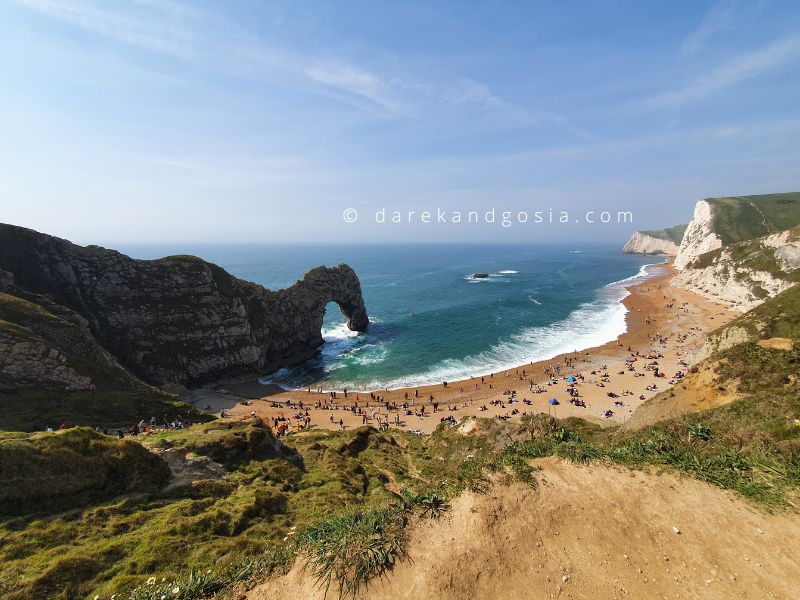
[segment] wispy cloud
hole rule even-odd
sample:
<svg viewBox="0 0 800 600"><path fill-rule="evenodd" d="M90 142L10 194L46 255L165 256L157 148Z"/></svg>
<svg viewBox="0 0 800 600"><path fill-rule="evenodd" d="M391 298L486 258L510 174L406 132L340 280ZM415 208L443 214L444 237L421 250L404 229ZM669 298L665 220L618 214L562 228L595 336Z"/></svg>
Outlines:
<svg viewBox="0 0 800 600"><path fill-rule="evenodd" d="M488 86L482 83L467 79L463 79L450 86L443 98L445 102L454 105L479 105L504 109L508 108L508 104L492 92Z"/></svg>
<svg viewBox="0 0 800 600"><path fill-rule="evenodd" d="M645 99L642 104L647 108L664 109L677 109L685 105L709 96L714 93L733 86L742 82L777 70L796 63L800 60L800 36L795 35L779 39L765 47L739 56L706 74L696 77L693 81L669 91Z"/></svg>
<svg viewBox="0 0 800 600"><path fill-rule="evenodd" d="M466 105L475 105L488 108L505 116L522 125L531 127L554 126L570 133L577 138L587 141L594 139L592 135L560 113L529 107L523 108L498 96L485 84L467 79L462 79L449 87L441 96L445 103L453 106Z"/></svg>
<svg viewBox="0 0 800 600"><path fill-rule="evenodd" d="M368 100L394 114L406 114L408 110L393 92L393 86L392 82L380 77L374 73L349 63L337 61L322 61L303 67L302 74L310 80Z"/></svg>
<svg viewBox="0 0 800 600"><path fill-rule="evenodd" d="M169 54L185 59L193 58L192 48L197 41L192 31L173 22L168 24L162 21L151 19L145 19L131 12L111 11L89 2L78 2L67 0L16 0L21 4L48 17L108 38L152 51Z"/></svg>
<svg viewBox="0 0 800 600"><path fill-rule="evenodd" d="M335 100L382 118L417 118L427 109L433 114L456 107L477 106L526 126L549 126L564 130L580 138L589 139L589 135L563 115L528 107L523 109L504 100L483 83L457 77L425 78L409 66L403 74L384 73L342 56L324 57L300 53L271 44L223 17L177 0L130 0L107 3L96 0L14 0L19 4L47 17L124 44L174 57L213 70L301 89Z"/></svg>
<svg viewBox="0 0 800 600"><path fill-rule="evenodd" d="M366 69L343 59L322 61L273 49L230 23L222 22L214 16L172 0L135 0L125 3L114 3L113 8L83 0L16 0L21 4L45 16L119 42L201 64L207 67L235 70L251 77L266 75L265 71L284 72L312 83L354 96L380 107L385 113L399 114L403 113L402 104L394 97L391 83Z"/></svg>
<svg viewBox="0 0 800 600"><path fill-rule="evenodd" d="M682 56L688 56L701 50L712 36L722 31L732 28L739 18L737 7L738 3L734 0L723 0L714 4L706 14L698 27L687 36L683 43L681 50Z"/></svg>

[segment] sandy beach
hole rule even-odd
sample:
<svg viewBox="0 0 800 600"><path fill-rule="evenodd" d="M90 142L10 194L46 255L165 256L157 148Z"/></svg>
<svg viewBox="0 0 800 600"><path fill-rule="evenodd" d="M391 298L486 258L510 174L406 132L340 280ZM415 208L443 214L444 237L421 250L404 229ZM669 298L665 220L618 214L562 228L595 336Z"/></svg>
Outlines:
<svg viewBox="0 0 800 600"><path fill-rule="evenodd" d="M560 418L577 416L602 424L624 424L643 402L675 383L679 374L686 371L684 356L703 341L705 334L737 316L735 312L690 292L668 286L675 270L668 264L648 266L654 277L628 287L630 294L623 301L628 310L626 317L627 330L615 340L598 347L580 349L539 362L523 364L503 372L478 374L470 379L414 388L364 391L337 391L334 399L330 393L311 390L286 391L274 386L251 381L215 385L192 391L193 401L200 408L209 408L218 415L225 409L226 418L239 419L255 416L293 432L301 428L347 429L365 425L407 429L429 434L446 418L459 420L466 416L518 419L529 414L546 413Z"/></svg>

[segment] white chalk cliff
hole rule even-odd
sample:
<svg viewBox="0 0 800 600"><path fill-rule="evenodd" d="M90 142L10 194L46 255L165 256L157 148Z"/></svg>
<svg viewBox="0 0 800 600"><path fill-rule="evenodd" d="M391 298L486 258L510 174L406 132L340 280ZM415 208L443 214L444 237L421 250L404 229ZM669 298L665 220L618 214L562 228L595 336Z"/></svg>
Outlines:
<svg viewBox="0 0 800 600"><path fill-rule="evenodd" d="M721 240L714 230L714 217L712 204L704 199L696 203L694 214L687 228L674 262L675 268L683 269L701 255L712 250L719 248L723 245Z"/></svg>
<svg viewBox="0 0 800 600"><path fill-rule="evenodd" d="M709 299L725 304L737 310L746 311L796 284L800 279L800 230L796 228L766 236L726 246L715 230L714 221L714 206L710 201L702 200L696 204L693 218L688 226L674 263L679 272L670 285L695 292Z"/></svg>
<svg viewBox="0 0 800 600"><path fill-rule="evenodd" d="M637 231L631 237L625 245L623 249L624 253L643 254L662 254L674 256L678 253L679 247L675 242L659 238L648 234L647 232Z"/></svg>
<svg viewBox="0 0 800 600"><path fill-rule="evenodd" d="M747 311L762 303L765 299L773 297L792 286L798 281L792 277L786 276L796 268L787 266L786 273L773 273L769 271L755 268L738 260L729 249L723 249L719 255L714 258L710 265L699 268L685 268L672 280L671 285L695 292L711 300L725 304L737 310ZM795 250L800 251L800 246L796 246ZM757 242L763 243L763 238Z"/></svg>

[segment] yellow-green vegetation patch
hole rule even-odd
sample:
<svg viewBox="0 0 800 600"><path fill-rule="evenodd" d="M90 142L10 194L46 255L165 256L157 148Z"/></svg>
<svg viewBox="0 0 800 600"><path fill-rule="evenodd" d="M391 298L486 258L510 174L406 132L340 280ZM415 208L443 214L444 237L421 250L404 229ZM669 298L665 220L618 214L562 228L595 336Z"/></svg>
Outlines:
<svg viewBox="0 0 800 600"><path fill-rule="evenodd" d="M215 578L229 578L229 569L249 575L279 566L295 533L322 524L333 516L390 508L398 502L403 489L414 496L458 479L460 458L440 460L439 441L401 432L383 433L367 428L344 432L313 432L277 440L262 422L255 420L247 422L213 422L154 436L146 441L156 451L172 447L199 455L212 455L229 470L220 481L199 481L163 491L139 488L113 500L89 502L79 509L54 513L33 502L28 507L37 513L7 518L0 529L0 597L29 598L34 591L48 590L46 597L63 598L94 594L106 596L144 585L149 578L188 581L190 571L204 574L211 568ZM2 434L0 445L30 444L31 437L39 440L70 439L72 434L115 445L123 443L87 430L57 434ZM469 438L458 437L447 443L456 458L469 452L457 450L455 443L468 447ZM74 558L85 562L72 569L60 563ZM146 451L139 443L125 440L124 444ZM62 461L58 470L74 468ZM47 453L25 459L43 460Z"/></svg>
<svg viewBox="0 0 800 600"><path fill-rule="evenodd" d="M135 442L128 440L119 440L99 434L87 428L75 428L55 433L40 433L17 436L7 435L0 438L0 479L4 482L0 489L0 514L10 514L29 511L32 506L55 510L77 506L132 491L144 491L160 487L169 479L169 471L164 462Z"/></svg>

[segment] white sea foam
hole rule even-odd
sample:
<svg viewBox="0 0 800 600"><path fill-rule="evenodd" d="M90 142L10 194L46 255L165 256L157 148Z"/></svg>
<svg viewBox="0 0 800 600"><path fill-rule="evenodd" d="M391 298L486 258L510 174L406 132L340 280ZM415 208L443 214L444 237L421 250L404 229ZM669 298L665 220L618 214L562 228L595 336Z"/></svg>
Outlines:
<svg viewBox="0 0 800 600"><path fill-rule="evenodd" d="M368 344L360 347L358 353L354 355L353 362L360 365L371 365L378 364L384 361L388 355L388 350L384 342L376 344Z"/></svg>
<svg viewBox="0 0 800 600"><path fill-rule="evenodd" d="M549 325L528 328L483 352L460 359L448 359L441 361L422 372L389 380L374 380L349 386L354 389L392 389L434 384L444 381L461 380L494 372L501 372L527 363L550 359L560 354L599 346L614 340L626 331L626 317L628 310L621 301L630 294L626 288L633 281L651 276L645 265L635 275L607 285L599 291L597 300L582 305L563 320ZM531 297L532 302L539 303Z"/></svg>
<svg viewBox="0 0 800 600"><path fill-rule="evenodd" d="M626 288L634 281L645 279L655 274L644 264L635 275L607 285L599 291L597 300L582 305L561 321L547 325L527 328L483 352L460 359L445 359L421 372L389 380L362 381L357 384L337 384L337 387L347 386L352 389L392 389L432 384L500 372L531 362L550 359L560 354L599 346L614 340L626 331L626 315L628 311L622 301L629 293ZM323 332L324 344L322 353L328 362L326 369L329 375L343 366L343 360L349 356L358 365L378 364L386 359L388 352L384 342L356 347L358 333L350 331L343 322ZM269 379L281 379L290 374L287 370L280 370ZM538 300L529 295L531 302L541 304ZM464 278L474 282L487 281Z"/></svg>
<svg viewBox="0 0 800 600"><path fill-rule="evenodd" d="M290 376L292 372L292 370L288 368L282 368L267 376L259 378L258 382L263 385L276 385L283 390L288 391L295 389L291 386L281 383L279 381Z"/></svg>
<svg viewBox="0 0 800 600"><path fill-rule="evenodd" d="M520 272L516 270L500 270L496 272L499 274L517 274Z"/></svg>
<svg viewBox="0 0 800 600"><path fill-rule="evenodd" d="M649 277L653 274L653 269L648 270L649 267L656 267L664 263L654 263L642 265L637 273L633 275L610 284L606 287L616 286L622 284L630 284L631 282L635 282L641 279L645 279Z"/></svg>
<svg viewBox="0 0 800 600"><path fill-rule="evenodd" d="M618 300L611 297L581 306L562 321L545 326L529 328L481 353L461 359L447 359L434 365L422 373L406 376L389 381L373 381L366 385L358 385L365 389L410 387L463 379L495 372L501 372L526 363L549 359L560 354L598 346L614 340L626 330L626 320L627 308L619 301L628 294L624 292Z"/></svg>

